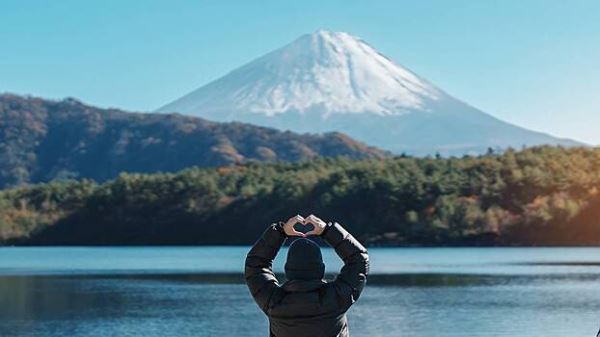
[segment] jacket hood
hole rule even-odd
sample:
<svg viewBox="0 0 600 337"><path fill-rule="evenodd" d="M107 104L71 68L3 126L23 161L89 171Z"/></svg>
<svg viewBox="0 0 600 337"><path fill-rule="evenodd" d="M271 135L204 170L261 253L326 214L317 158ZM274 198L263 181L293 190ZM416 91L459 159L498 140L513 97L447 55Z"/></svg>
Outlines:
<svg viewBox="0 0 600 337"><path fill-rule="evenodd" d="M320 280L314 279L316 280L291 280L284 283L281 287L287 292L308 292L316 290L321 288L328 283L320 278Z"/></svg>

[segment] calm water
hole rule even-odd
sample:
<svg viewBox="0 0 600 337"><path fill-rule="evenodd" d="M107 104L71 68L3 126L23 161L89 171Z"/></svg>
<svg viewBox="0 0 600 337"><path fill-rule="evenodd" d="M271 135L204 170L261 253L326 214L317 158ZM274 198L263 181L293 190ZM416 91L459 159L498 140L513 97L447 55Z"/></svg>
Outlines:
<svg viewBox="0 0 600 337"><path fill-rule="evenodd" d="M267 336L267 322L248 294L240 273L247 247L143 248L0 248L0 336L54 337L63 336L132 336L154 337L175 336ZM372 264L369 284L360 300L349 312L352 336L500 336L522 337L543 336L562 337L595 336L600 326L600 248L375 248L370 250ZM324 254L329 272L335 272L341 265L331 250L325 249ZM281 271L286 250L277 259L275 269Z"/></svg>

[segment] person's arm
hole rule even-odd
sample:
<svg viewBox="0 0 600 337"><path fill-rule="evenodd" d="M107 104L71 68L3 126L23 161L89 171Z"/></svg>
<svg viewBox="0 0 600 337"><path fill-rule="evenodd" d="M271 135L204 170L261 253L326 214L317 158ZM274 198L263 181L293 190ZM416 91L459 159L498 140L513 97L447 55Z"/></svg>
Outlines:
<svg viewBox="0 0 600 337"><path fill-rule="evenodd" d="M272 269L272 263L287 236L304 236L304 234L298 232L293 229L293 224L304 221L299 215L288 220L285 224L281 223L270 225L251 249L247 255L245 262L245 279L251 294L258 305L266 313L272 295L275 290L279 288L279 284Z"/></svg>
<svg viewBox="0 0 600 337"><path fill-rule="evenodd" d="M339 224L337 222L326 224L321 220L311 215L307 219L308 222L312 223L315 229L306 235L314 234L320 235L335 251L340 258L344 261L344 265L335 280L334 285L339 296L343 304L344 309L347 309L358 299L366 284L369 267L369 260L366 248Z"/></svg>

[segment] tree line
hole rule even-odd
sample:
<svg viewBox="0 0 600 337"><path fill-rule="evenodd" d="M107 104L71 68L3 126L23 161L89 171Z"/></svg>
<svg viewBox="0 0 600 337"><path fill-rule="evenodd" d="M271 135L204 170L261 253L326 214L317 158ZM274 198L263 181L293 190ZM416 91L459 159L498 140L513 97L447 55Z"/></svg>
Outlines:
<svg viewBox="0 0 600 337"><path fill-rule="evenodd" d="M100 184L90 180L66 180L9 189L0 192L0 241L4 244L96 245L145 244L250 244L268 224L298 213L306 215L313 212L326 220L341 222L368 245L588 245L600 243L600 148L567 148L544 146L515 151L511 150L479 156L418 158L403 156L363 159L323 158L295 163L253 163L215 168L191 168L175 173L139 174L123 173L112 180Z"/></svg>

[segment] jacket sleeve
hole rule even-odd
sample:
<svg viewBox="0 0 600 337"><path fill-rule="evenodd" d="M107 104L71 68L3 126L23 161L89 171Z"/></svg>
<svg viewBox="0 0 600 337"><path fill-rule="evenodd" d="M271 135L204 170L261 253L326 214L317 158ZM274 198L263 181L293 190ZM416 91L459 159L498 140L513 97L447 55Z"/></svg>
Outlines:
<svg viewBox="0 0 600 337"><path fill-rule="evenodd" d="M266 313L273 293L280 287L272 269L272 264L274 259L285 240L286 236L282 228L281 224L271 224L265 231L259 240L256 242L247 255L245 262L245 280L252 296L260 308Z"/></svg>
<svg viewBox="0 0 600 337"><path fill-rule="evenodd" d="M328 225L322 234L322 238L330 245L334 248L338 256L344 261L344 265L333 283L343 310L347 310L359 297L366 284L367 276L369 269L369 260L366 248L362 245L338 223Z"/></svg>

